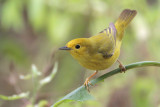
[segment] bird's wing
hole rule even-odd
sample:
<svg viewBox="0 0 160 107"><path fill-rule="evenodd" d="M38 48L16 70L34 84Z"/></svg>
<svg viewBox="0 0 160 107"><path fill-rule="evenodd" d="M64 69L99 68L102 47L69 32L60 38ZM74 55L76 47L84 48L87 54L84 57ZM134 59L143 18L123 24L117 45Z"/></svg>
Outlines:
<svg viewBox="0 0 160 107"><path fill-rule="evenodd" d="M100 46L98 50L99 53L102 53L104 58L108 58L112 56L114 53L116 45L116 34L117 32L114 24L112 23L111 22L108 28L103 30L103 31L100 32L99 36L102 36L102 38L99 42Z"/></svg>

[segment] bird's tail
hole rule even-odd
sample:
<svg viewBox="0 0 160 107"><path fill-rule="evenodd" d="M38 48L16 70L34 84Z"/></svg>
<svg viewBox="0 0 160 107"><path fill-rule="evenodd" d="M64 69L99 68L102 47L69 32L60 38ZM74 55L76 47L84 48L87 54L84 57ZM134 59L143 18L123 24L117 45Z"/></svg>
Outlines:
<svg viewBox="0 0 160 107"><path fill-rule="evenodd" d="M115 23L115 25L118 35L117 36L119 37L117 37L120 41L122 39L124 31L127 26L132 20L135 16L136 16L137 12L136 10L125 9L125 11L124 9Z"/></svg>

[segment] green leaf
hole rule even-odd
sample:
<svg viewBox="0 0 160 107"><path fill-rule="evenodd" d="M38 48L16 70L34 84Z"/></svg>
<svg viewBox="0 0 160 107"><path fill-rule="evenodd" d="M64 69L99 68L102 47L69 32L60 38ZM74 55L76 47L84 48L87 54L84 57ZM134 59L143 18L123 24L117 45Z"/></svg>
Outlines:
<svg viewBox="0 0 160 107"><path fill-rule="evenodd" d="M33 63L32 68L32 76L35 77L42 75L41 74L40 70L39 72L37 68Z"/></svg>
<svg viewBox="0 0 160 107"><path fill-rule="evenodd" d="M23 80L27 80L33 77L41 76L42 74L33 63L32 65L32 74L22 75L19 76L19 78Z"/></svg>
<svg viewBox="0 0 160 107"><path fill-rule="evenodd" d="M80 87L70 93L58 101L53 105L52 106L52 107L56 107L60 104L64 102L75 101L81 101L92 100L94 99L88 92L85 88L84 86L80 86ZM155 66L160 67L160 62L150 61L141 61L143 62L138 62L130 64L125 66L126 70L127 70L140 67L151 66ZM91 81L91 85L92 83L93 85L104 80L105 79L116 74L120 73L121 71L121 69L119 68L116 69L111 71Z"/></svg>
<svg viewBox="0 0 160 107"><path fill-rule="evenodd" d="M40 100L37 106L38 107L47 107L48 103L48 101L46 100Z"/></svg>
<svg viewBox="0 0 160 107"><path fill-rule="evenodd" d="M9 29L10 27L14 28L14 29L19 31L22 27L23 25L22 15L21 17L22 10L23 2L22 2L19 0L13 0L15 1L11 0L6 0L8 1L4 2L4 5L2 5L1 19L1 23L3 27Z"/></svg>
<svg viewBox="0 0 160 107"><path fill-rule="evenodd" d="M50 82L54 77L57 72L58 67L58 63L56 62L51 74L45 78L40 81L40 86L42 86Z"/></svg>
<svg viewBox="0 0 160 107"><path fill-rule="evenodd" d="M58 101L53 105L52 106L52 107L56 107L60 104L64 102L77 101L83 101L90 100L94 100L94 97L89 94L87 90L86 90L84 86L82 86L78 88L64 97Z"/></svg>
<svg viewBox="0 0 160 107"><path fill-rule="evenodd" d="M0 99L5 100L16 100L24 98L27 98L29 96L29 92L25 92L27 93L23 93L16 95L8 96L0 95Z"/></svg>
<svg viewBox="0 0 160 107"><path fill-rule="evenodd" d="M19 78L23 80L28 80L33 77L32 76L31 74L26 74L28 75L20 75Z"/></svg>
<svg viewBox="0 0 160 107"><path fill-rule="evenodd" d="M46 4L47 2L44 0L28 0L29 6L28 4L27 10L28 8L28 13L29 19L34 29L35 27L35 30L39 30L43 29L43 28L45 25L45 21L43 20L46 20L47 14L48 16L46 9L47 11Z"/></svg>

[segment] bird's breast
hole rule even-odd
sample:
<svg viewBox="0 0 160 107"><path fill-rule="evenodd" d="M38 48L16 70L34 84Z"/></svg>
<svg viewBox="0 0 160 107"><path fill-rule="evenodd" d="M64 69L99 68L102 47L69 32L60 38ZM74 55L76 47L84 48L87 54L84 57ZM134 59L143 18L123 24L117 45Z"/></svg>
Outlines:
<svg viewBox="0 0 160 107"><path fill-rule="evenodd" d="M116 61L119 56L120 52L119 50L120 49L116 50L114 54L112 54L114 55L108 58L104 58L102 54L98 53L93 55L86 55L86 58L83 54L83 57L80 57L76 60L78 60L80 64L86 68L93 70L103 70L108 68Z"/></svg>

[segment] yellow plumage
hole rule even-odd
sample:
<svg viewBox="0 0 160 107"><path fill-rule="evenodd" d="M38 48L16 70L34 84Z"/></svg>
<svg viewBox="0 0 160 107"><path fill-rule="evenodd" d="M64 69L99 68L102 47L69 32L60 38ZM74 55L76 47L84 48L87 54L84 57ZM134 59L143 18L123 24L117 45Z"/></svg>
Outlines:
<svg viewBox="0 0 160 107"><path fill-rule="evenodd" d="M59 48L62 50L68 50L75 59L78 60L79 63L86 68L97 71L99 70L103 70L111 66L117 59L119 57L121 44L124 33L124 31L127 26L135 16L137 12L135 10L125 9L120 15L115 24L111 23L107 29L105 29L98 34L89 38L80 38L69 41L65 47ZM84 85L88 87L88 84L89 80L93 75L91 77L87 78L84 84ZM96 74L95 72L94 76Z"/></svg>

